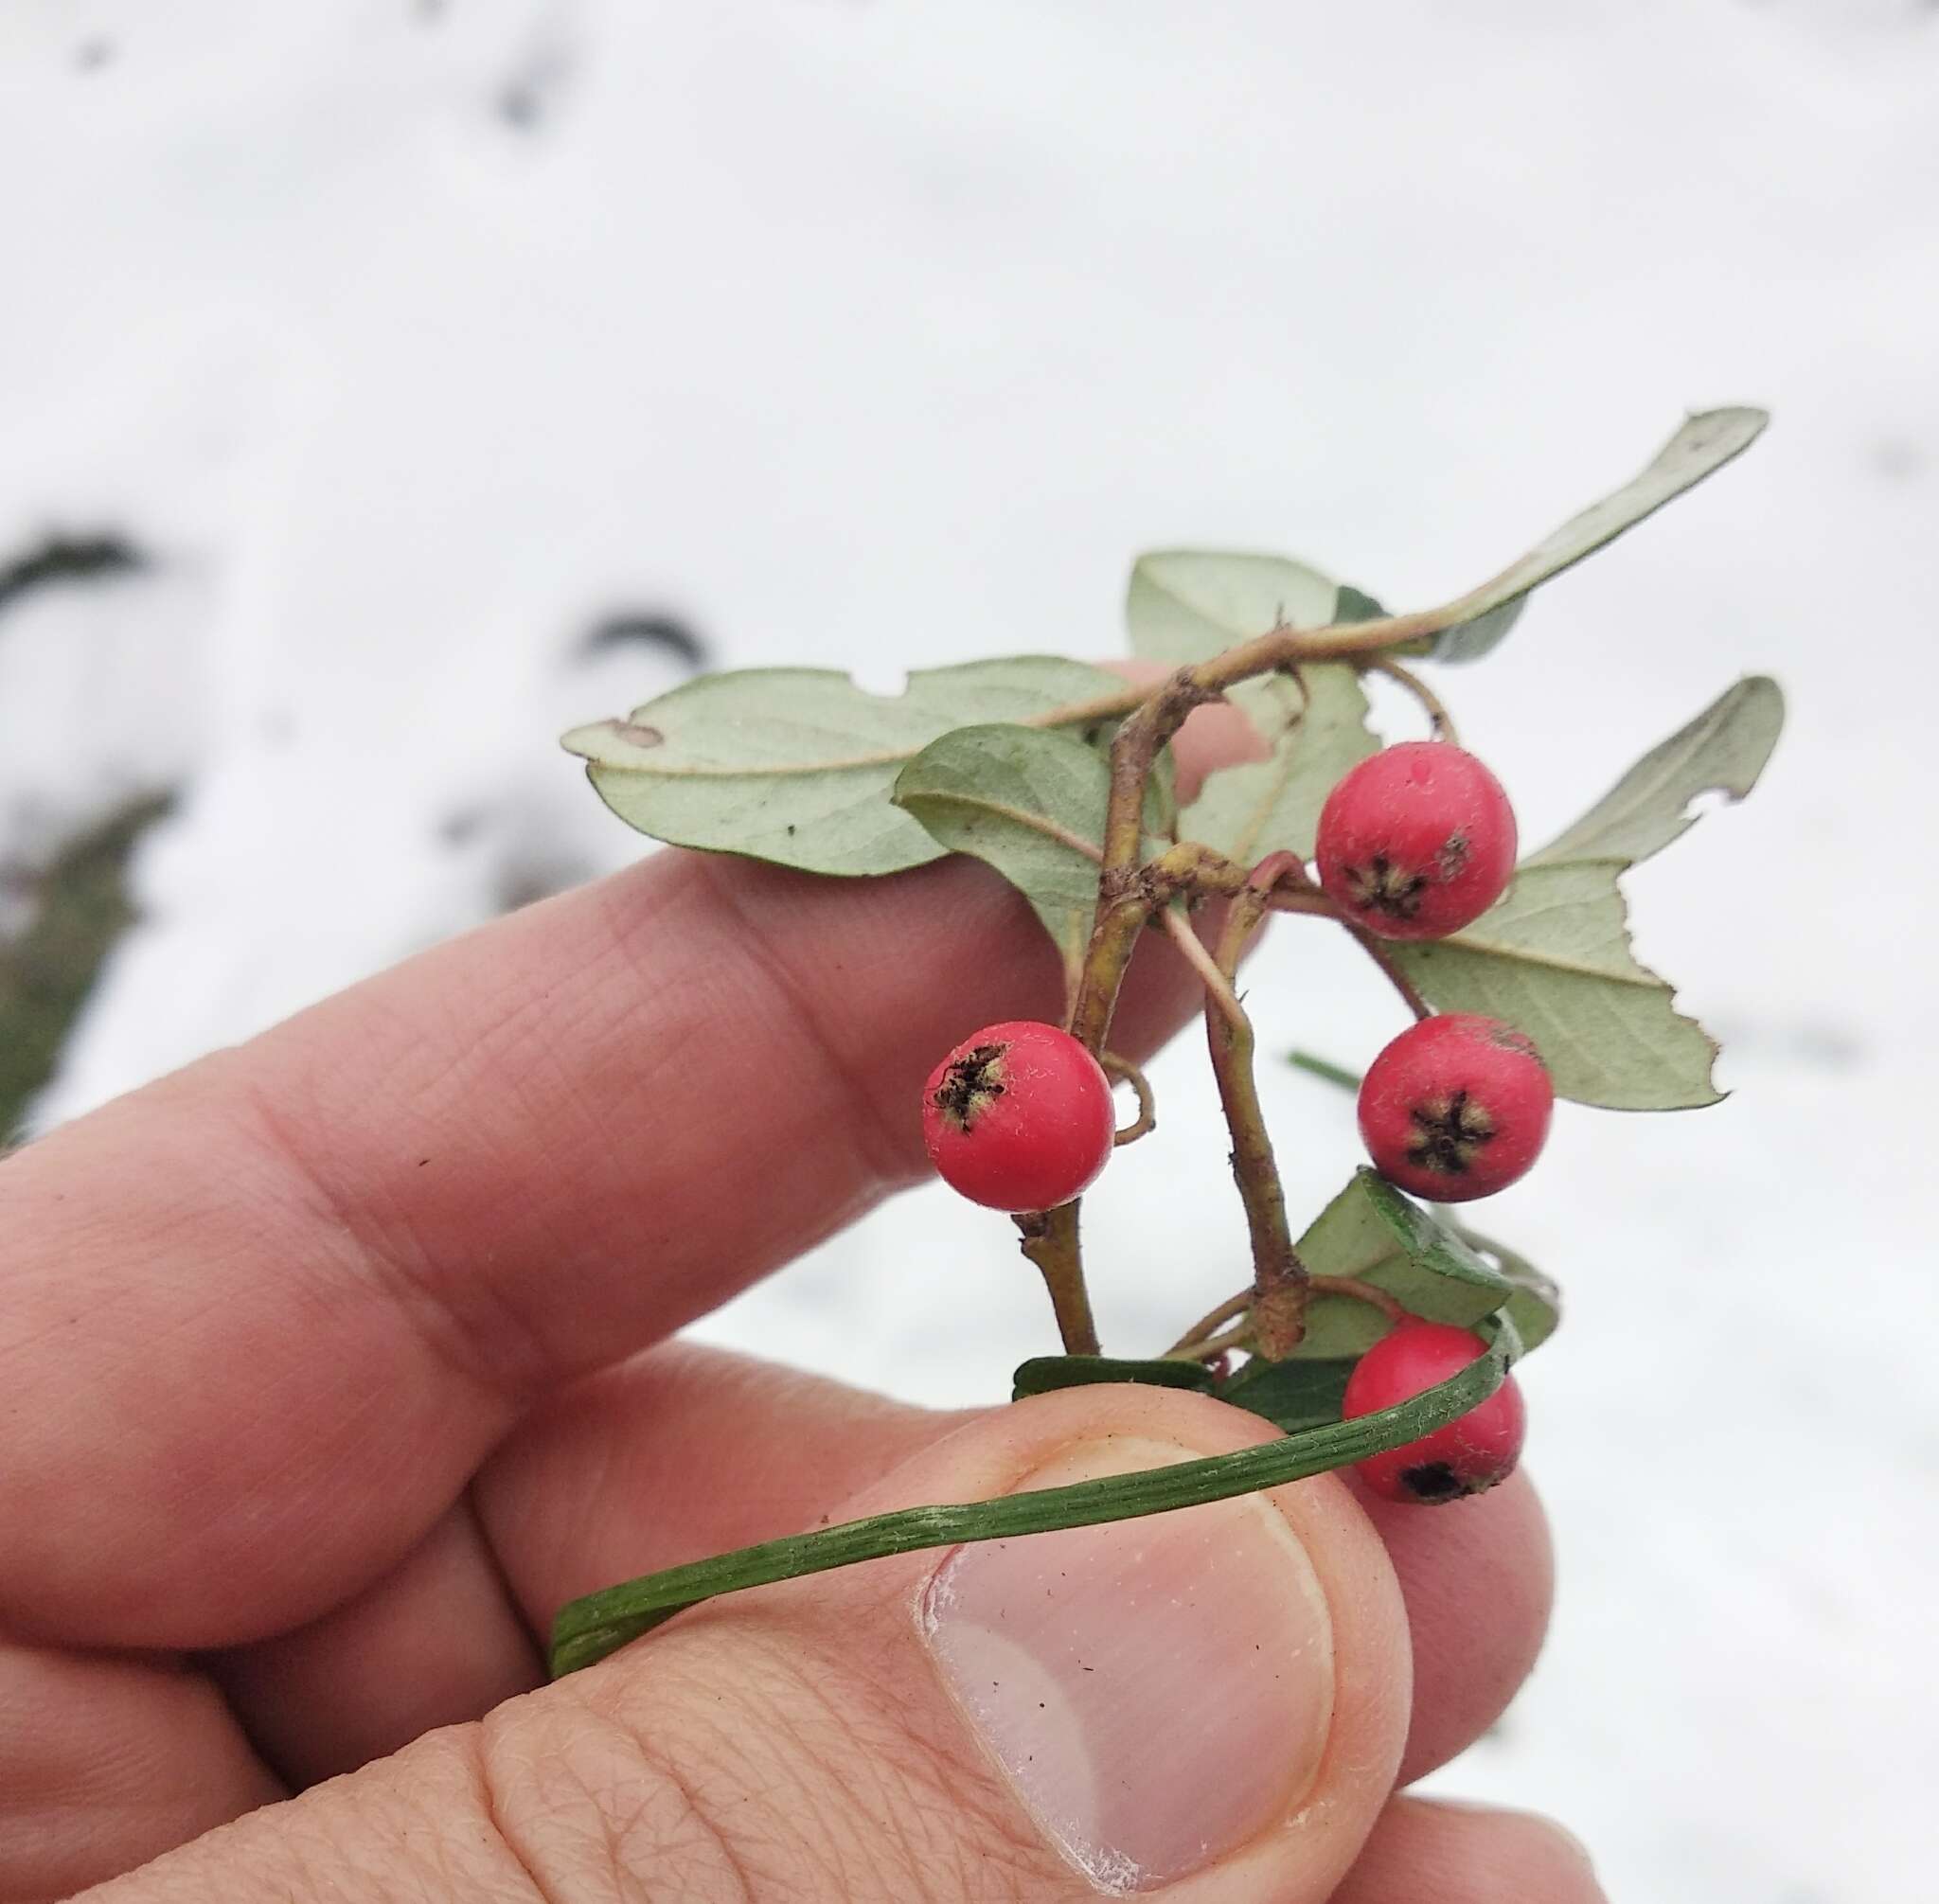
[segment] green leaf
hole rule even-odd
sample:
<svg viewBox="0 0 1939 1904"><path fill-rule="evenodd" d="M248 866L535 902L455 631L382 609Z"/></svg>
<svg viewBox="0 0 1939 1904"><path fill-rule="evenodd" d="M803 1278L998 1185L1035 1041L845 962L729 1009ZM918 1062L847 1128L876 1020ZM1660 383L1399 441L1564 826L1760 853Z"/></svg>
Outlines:
<svg viewBox="0 0 1939 1904"><path fill-rule="evenodd" d="M1215 1384L1212 1371L1201 1363L1176 1359L1128 1360L1096 1356L1051 1356L1029 1359L1018 1367L1013 1378L1013 1401L1068 1387L1103 1383L1129 1383L1209 1392Z"/></svg>
<svg viewBox="0 0 1939 1904"><path fill-rule="evenodd" d="M1127 615L1131 649L1138 656L1183 665L1208 659L1237 643L1283 626L1315 628L1334 623L1342 590L1331 578L1301 562L1278 557L1236 552L1178 550L1147 553L1135 561L1128 589ZM1372 599L1351 591L1356 604Z"/></svg>
<svg viewBox="0 0 1939 1904"><path fill-rule="evenodd" d="M1775 745L1784 722L1784 699L1776 682L1762 676L1740 680L1683 728L1645 755L1592 810L1523 864L1539 865L1601 859L1634 863L1663 848L1696 823L1689 804L1703 792L1719 791L1739 801L1752 790Z"/></svg>
<svg viewBox="0 0 1939 1904"><path fill-rule="evenodd" d="M1272 850L1286 849L1311 858L1320 810L1332 787L1351 768L1379 749L1379 740L1364 724L1369 706L1354 668L1339 664L1311 664L1302 670L1307 699L1294 703L1280 730L1265 735L1273 749L1270 759L1219 769L1207 775L1198 798L1183 814L1181 824L1187 836L1243 864L1251 864ZM1262 721L1257 706L1248 708L1256 723Z"/></svg>
<svg viewBox="0 0 1939 1904"><path fill-rule="evenodd" d="M1127 616L1132 652L1142 657L1182 664L1204 661L1241 641L1279 627L1314 628L1380 614L1379 605L1362 592L1343 586L1307 565L1286 558L1236 552L1178 550L1147 553L1135 561L1128 589ZM1300 715L1301 700L1290 682L1275 676L1242 683L1227 698L1247 713L1270 743L1275 741Z"/></svg>
<svg viewBox="0 0 1939 1904"><path fill-rule="evenodd" d="M1551 1336L1560 1322L1561 1299L1558 1286L1522 1256L1496 1239L1468 1228L1447 1208L1436 1212L1456 1235L1508 1279L1515 1289L1503 1309L1521 1338L1523 1353L1532 1352Z"/></svg>
<svg viewBox="0 0 1939 1904"><path fill-rule="evenodd" d="M1345 583L1339 586L1334 614L1335 624L1343 624L1386 618L1390 612L1379 600Z"/></svg>
<svg viewBox="0 0 1939 1904"><path fill-rule="evenodd" d="M1254 1356L1214 1391L1218 1398L1269 1419L1290 1433L1339 1420L1346 1383L1359 1358L1353 1355L1342 1357L1298 1357L1275 1362ZM1378 1320L1378 1311L1366 1310Z"/></svg>
<svg viewBox="0 0 1939 1904"><path fill-rule="evenodd" d="M1389 943L1387 952L1437 1011L1479 1012L1513 1025L1534 1039L1560 1096L1605 1108L1641 1111L1698 1108L1719 1100L1710 1074L1717 1050L1699 1026L1674 1009L1672 988L1636 961L1630 949L1625 903L1615 882L1622 862L1593 861L1523 867L1503 899L1463 933L1438 942Z"/></svg>
<svg viewBox="0 0 1939 1904"><path fill-rule="evenodd" d="M1094 918L1110 780L1109 767L1098 751L1071 735L1012 725L960 727L937 738L901 769L891 796L942 847L984 860L1023 892L1067 962L1082 952ZM1146 825L1153 834L1169 826L1169 777L1156 775L1147 785Z"/></svg>
<svg viewBox="0 0 1939 1904"><path fill-rule="evenodd" d="M1338 778L1380 744L1365 726L1367 703L1352 667L1318 663L1304 669L1307 696L1281 677L1244 683L1230 697L1245 709L1273 752L1270 759L1214 772L1182 823L1186 835L1245 863L1281 847L1310 855L1320 805ZM1233 552L1165 551L1140 557L1132 572L1126 604L1132 649L1139 655L1181 664L1201 661L1276 626L1313 627L1381 614L1379 603L1297 561Z"/></svg>
<svg viewBox="0 0 1939 1904"><path fill-rule="evenodd" d="M1121 680L1088 666L1053 657L1021 656L912 673L901 696L870 695L839 671L804 668L756 669L703 677L634 710L628 720L598 721L566 734L564 747L589 760L592 783L612 810L635 828L670 844L732 852L819 873L854 876L889 873L935 859L943 850L913 817L891 805L888 792L904 764L938 737L956 727L988 722L1042 721L1060 708L1122 689ZM1096 723L1102 740L1116 723Z"/></svg>
<svg viewBox="0 0 1939 1904"><path fill-rule="evenodd" d="M1362 1167L1312 1223L1297 1243L1298 1255L1311 1274L1354 1278L1392 1296L1410 1313L1429 1321L1470 1328L1501 1308L1512 1293L1512 1284L1447 1226L1370 1169ZM1376 1307L1348 1296L1316 1293L1308 1303L1307 1334L1293 1353L1298 1360L1354 1358L1386 1331L1387 1320Z"/></svg>
<svg viewBox="0 0 1939 1904"><path fill-rule="evenodd" d="M1661 849L1695 823L1688 805L1699 793L1716 788L1740 799L1755 782L1783 725L1783 698L1774 682L1753 676L1736 684L1682 729L1643 757L1589 813L1521 866L1504 899L1464 932L1437 943L1392 943L1388 952L1437 1010L1482 1012L1514 1025L1535 1039L1560 1095L1605 1108L1642 1110L1693 1109L1719 1101L1711 1075L1717 1048L1696 1023L1675 1011L1671 988L1633 958L1617 876L1630 863Z"/></svg>
<svg viewBox="0 0 1939 1904"><path fill-rule="evenodd" d="M1490 652L1515 628L1527 605L1528 597L1525 594L1478 615L1463 620L1418 646L1428 659L1453 664L1476 661Z"/></svg>
<svg viewBox="0 0 1939 1904"><path fill-rule="evenodd" d="M1568 521L1505 571L1455 604L1462 617L1440 632L1430 650L1433 659L1454 662L1472 660L1488 651L1509 631L1528 593L1605 545L1741 454L1765 429L1770 416L1760 409L1736 406L1692 415L1644 472L1628 484Z"/></svg>
<svg viewBox="0 0 1939 1904"><path fill-rule="evenodd" d="M993 1501L908 1508L755 1545L632 1580L574 1601L561 1610L553 1628L549 1662L554 1678L591 1664L686 1608L723 1593L900 1554L1133 1518L1245 1495L1334 1469L1417 1439L1471 1411L1496 1390L1521 1348L1513 1326L1498 1317L1480 1326L1486 1351L1449 1379L1393 1408L1228 1453L1099 1480L1016 1493Z"/></svg>

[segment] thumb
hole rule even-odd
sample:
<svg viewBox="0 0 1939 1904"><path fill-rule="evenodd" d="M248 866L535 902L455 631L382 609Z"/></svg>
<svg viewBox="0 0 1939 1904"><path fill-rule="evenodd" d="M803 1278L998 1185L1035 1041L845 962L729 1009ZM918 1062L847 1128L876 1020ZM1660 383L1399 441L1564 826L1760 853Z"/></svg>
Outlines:
<svg viewBox="0 0 1939 1904"><path fill-rule="evenodd" d="M500 1897L593 1904L647 1895L721 1904L847 1900L1073 1899L1162 1890L1181 1904L1318 1904L1349 1866L1390 1791L1407 1724L1411 1677L1402 1603L1381 1544L1343 1486L1326 1478L1156 1517L898 1557L708 1603L599 1665L213 1834L90 1895L99 1904L163 1904L163 1900ZM1155 1388L1096 1387L1044 1397L982 1416L927 1450L847 1507L855 1516L922 1502L977 1499L1229 1451L1270 1437L1268 1424L1205 1397Z"/></svg>

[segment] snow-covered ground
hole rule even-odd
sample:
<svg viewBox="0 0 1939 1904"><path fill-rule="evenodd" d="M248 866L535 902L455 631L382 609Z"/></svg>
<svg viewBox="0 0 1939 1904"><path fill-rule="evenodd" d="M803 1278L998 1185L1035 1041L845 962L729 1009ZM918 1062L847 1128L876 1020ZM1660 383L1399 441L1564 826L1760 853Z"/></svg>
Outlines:
<svg viewBox="0 0 1939 1904"><path fill-rule="evenodd" d="M1939 11L1912 0L1483 0L1373 6L1150 0L357 0L357 4L15 0L0 12L0 558L51 528L125 534L151 564L98 588L44 588L0 619L0 847L30 852L141 786L187 785L135 868L150 921L116 956L41 1115L58 1120L551 881L625 862L640 845L598 810L553 737L667 685L674 664L635 646L576 661L586 630L619 611L686 616L727 664L815 659L892 683L899 667L1017 649L1111 653L1125 568L1141 546L1200 543L1303 554L1402 605L1439 599L1643 461L1689 405L1766 402L1777 425L1747 460L1541 596L1500 655L1447 685L1539 839L1741 671L1779 673L1793 719L1764 789L1630 881L1643 950L1727 1043L1728 1104L1678 1120L1567 1112L1543 1169L1488 1214L1570 1290L1570 1327L1526 1372L1564 1576L1551 1651L1506 1723L1435 1785L1554 1809L1583 1832L1616 1896L1821 1904L1911 1898L1929 1887L1939 1428L1930 1370L1939 1264L1919 1187L1939 1052L1929 1004L1939 540ZM937 1400L990 1397L1048 1327L1001 1226L922 1192L738 1304L703 1332ZM1234 1285L1241 1236L1188 1233L1168 1193L1223 1169L1196 1051L1159 1063L1164 1169L1115 1175L1094 1201L1107 1335L1135 1349ZM1252 981L1266 1039L1362 1059L1393 1023L1377 981L1331 944L1284 929ZM1268 1102L1323 1194L1355 1160L1350 1122L1324 1087L1286 1072ZM988 1294L973 1317L908 1266L935 1228L955 1236Z"/></svg>

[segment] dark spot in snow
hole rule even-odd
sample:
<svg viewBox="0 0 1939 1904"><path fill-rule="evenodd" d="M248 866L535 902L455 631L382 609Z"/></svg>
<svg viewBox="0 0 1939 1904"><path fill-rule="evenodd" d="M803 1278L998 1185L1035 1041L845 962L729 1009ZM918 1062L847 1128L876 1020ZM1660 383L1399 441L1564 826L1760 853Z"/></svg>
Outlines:
<svg viewBox="0 0 1939 1904"><path fill-rule="evenodd" d="M710 646L686 621L670 614L646 611L618 611L601 617L578 643L578 653L589 658L619 647L639 646L666 650L694 671L710 665Z"/></svg>
<svg viewBox="0 0 1939 1904"><path fill-rule="evenodd" d="M56 532L48 535L9 561L0 562L0 610L39 588L66 582L86 581L139 571L149 565L146 556L131 543L112 532L70 536Z"/></svg>
<svg viewBox="0 0 1939 1904"><path fill-rule="evenodd" d="M462 847L476 839L485 827L487 816L483 808L472 807L458 810L447 815L438 825L437 837L444 845L454 848Z"/></svg>

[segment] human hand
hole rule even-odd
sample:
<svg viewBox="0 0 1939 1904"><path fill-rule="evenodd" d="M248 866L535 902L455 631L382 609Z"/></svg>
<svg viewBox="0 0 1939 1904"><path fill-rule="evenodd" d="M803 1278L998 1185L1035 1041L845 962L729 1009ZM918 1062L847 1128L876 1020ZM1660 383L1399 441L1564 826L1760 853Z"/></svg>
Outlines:
<svg viewBox="0 0 1939 1904"><path fill-rule="evenodd" d="M1529 1667L1547 1610L1547 1539L1525 1482L1438 1512L1362 1501L1332 1476L1176 1515L890 1561L710 1603L601 1666L545 1688L537 1637L563 1599L609 1581L815 1521L1231 1450L1272 1433L1259 1419L1182 1392L1095 1387L972 1415L936 1415L663 1339L921 1172L915 1085L965 1024L1056 1007L1057 974L1014 896L979 868L953 862L862 888L673 852L442 948L50 1136L0 1165L0 1900L50 1898L108 1877L102 1903L317 1898L1070 1899L1136 1883L1182 1902L1574 1904L1601 1895L1571 1843L1535 1820L1392 1796L1489 1725ZM1197 983L1156 950L1134 973L1119 1023L1127 1050L1147 1047L1190 1011Z"/></svg>

